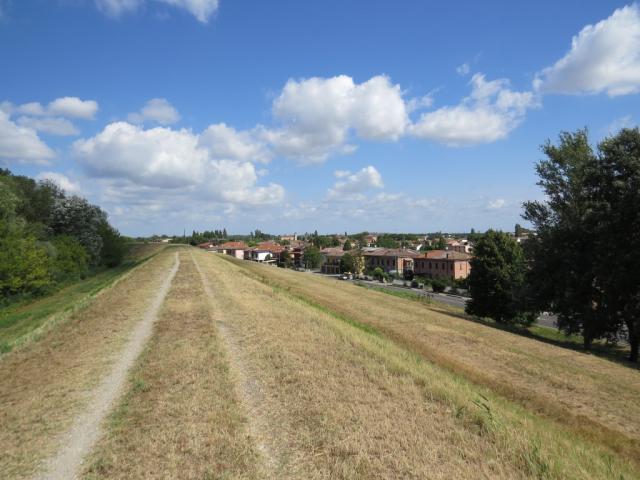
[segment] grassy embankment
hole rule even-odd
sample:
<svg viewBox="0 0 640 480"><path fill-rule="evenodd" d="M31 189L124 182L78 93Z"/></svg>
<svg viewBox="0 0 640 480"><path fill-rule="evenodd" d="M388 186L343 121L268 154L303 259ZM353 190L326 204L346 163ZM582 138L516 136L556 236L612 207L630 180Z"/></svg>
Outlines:
<svg viewBox="0 0 640 480"><path fill-rule="evenodd" d="M111 286L134 268L150 258L164 248L165 244L132 244L123 264L117 267L104 270L90 277L73 283L46 296L28 301L15 304L0 309L0 354L6 353L28 341L39 338L56 323L62 321L74 312L87 306L93 297L106 288Z"/></svg>
<svg viewBox="0 0 640 480"><path fill-rule="evenodd" d="M467 315L462 308L439 302L437 298L433 300L409 289L405 291L360 283L356 281L355 285L389 295L414 301L441 309L474 322L520 335L551 343L555 345L580 351L584 351L584 344L582 335L567 335L555 328L536 324L528 326L502 325L490 319L483 319ZM603 341L594 341L590 353L618 361L624 364L628 364L629 348L628 344L614 344Z"/></svg>
<svg viewBox="0 0 640 480"><path fill-rule="evenodd" d="M104 289L81 309L67 313L64 321L56 323L45 331L37 342L29 342L0 358L0 449L0 478L29 478L42 467L41 462L58 450L62 434L68 429L76 415L85 409L92 390L110 370L110 366L128 340L133 329L140 321L157 291L174 263L174 249L166 249L120 278L111 288Z"/></svg>
<svg viewBox="0 0 640 480"><path fill-rule="evenodd" d="M194 479L235 478L263 478L258 472L257 453L246 433L244 417L238 404L221 340L217 334L199 275L188 253L181 255L180 267L156 324L152 338L131 374L128 390L107 424L108 431L86 463L85 479L173 478Z"/></svg>
<svg viewBox="0 0 640 480"><path fill-rule="evenodd" d="M238 272L269 286L282 295L295 299L343 324L364 326L353 335L363 335L386 351L396 351L396 359L387 359L390 365L424 385L427 397L448 407L449 414L473 430L487 433L514 466L535 476L553 478L632 478L639 476L640 441L640 376L637 371L596 357L579 353L461 319L449 312L332 280L221 257L233 264Z"/></svg>

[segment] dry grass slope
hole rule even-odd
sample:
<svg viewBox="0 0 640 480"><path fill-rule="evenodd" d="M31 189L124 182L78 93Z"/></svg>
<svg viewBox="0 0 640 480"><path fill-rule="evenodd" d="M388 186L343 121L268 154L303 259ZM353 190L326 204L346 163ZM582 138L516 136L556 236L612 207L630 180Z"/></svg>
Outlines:
<svg viewBox="0 0 640 480"><path fill-rule="evenodd" d="M416 354L419 360L425 360L448 371L448 379L440 371L441 385L428 380L433 395L449 403L457 415L484 410L489 416L507 422L496 433L509 448L520 448L524 463L535 457L546 458L543 471L560 472L567 478L610 477L618 467L629 479L638 476L637 453L640 403L640 377L638 372L601 359L555 347L472 323L418 304L334 281L246 262L232 262L236 268L282 292L334 317L372 329L398 346ZM453 387L442 389L445 382L453 382ZM511 404L514 399L528 410Z"/></svg>
<svg viewBox="0 0 640 480"><path fill-rule="evenodd" d="M47 333L39 342L31 344L21 350L8 353L0 359L0 406L0 478L25 478L37 471L43 459L51 455L56 449L59 434L67 429L75 416L86 404L91 390L109 370L110 365L146 309L153 294L160 286L174 259L173 253L162 253L138 268L112 288L105 291L86 308L71 315L68 320Z"/></svg>

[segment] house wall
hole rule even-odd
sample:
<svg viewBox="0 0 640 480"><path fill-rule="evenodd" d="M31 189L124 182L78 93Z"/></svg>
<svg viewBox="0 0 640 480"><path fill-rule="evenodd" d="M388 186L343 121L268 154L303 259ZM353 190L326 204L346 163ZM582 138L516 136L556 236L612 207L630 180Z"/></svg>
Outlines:
<svg viewBox="0 0 640 480"><path fill-rule="evenodd" d="M322 255L323 261L321 267L321 272L328 274L340 274L340 261L341 257Z"/></svg>
<svg viewBox="0 0 640 480"><path fill-rule="evenodd" d="M470 262L463 260L431 259L422 258L414 259L414 273L420 275L425 275L431 278L452 279L466 278L470 272Z"/></svg>

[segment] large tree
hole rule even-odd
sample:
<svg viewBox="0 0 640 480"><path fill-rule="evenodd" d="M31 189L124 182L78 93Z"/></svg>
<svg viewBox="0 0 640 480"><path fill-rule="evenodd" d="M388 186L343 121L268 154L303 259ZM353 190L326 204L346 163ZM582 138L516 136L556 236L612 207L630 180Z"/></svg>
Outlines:
<svg viewBox="0 0 640 480"><path fill-rule="evenodd" d="M585 347L589 348L593 340L600 338L615 339L624 331L631 346L630 359L637 362L640 331L640 187L640 132L637 128L622 130L619 134L600 143L596 151L589 145L587 132L563 133L557 146L547 143L543 149L548 158L538 163L537 170L547 200L525 203L524 218L532 222L538 235L525 244L530 267L529 280L540 308L549 309L557 314L559 327L567 333L579 333L583 336Z"/></svg>
<svg viewBox="0 0 640 480"><path fill-rule="evenodd" d="M321 257L320 252L318 248L314 246L308 246L304 251L303 257L303 261L306 269L314 269L319 267L321 262Z"/></svg>
<svg viewBox="0 0 640 480"><path fill-rule="evenodd" d="M602 289L602 302L607 315L607 325L623 331L625 326L630 346L630 360L637 362L640 336L640 129L623 129L619 134L600 143L598 150L598 168L590 171L586 187L593 192L595 220L591 223L595 228L597 254L595 258L595 275L599 280L598 284Z"/></svg>
<svg viewBox="0 0 640 480"><path fill-rule="evenodd" d="M526 301L525 288L525 267L524 254L521 247L506 233L489 230L475 244L469 279L471 298L467 304L466 309L467 313L483 317L488 317L502 323L520 323L529 324L536 318Z"/></svg>

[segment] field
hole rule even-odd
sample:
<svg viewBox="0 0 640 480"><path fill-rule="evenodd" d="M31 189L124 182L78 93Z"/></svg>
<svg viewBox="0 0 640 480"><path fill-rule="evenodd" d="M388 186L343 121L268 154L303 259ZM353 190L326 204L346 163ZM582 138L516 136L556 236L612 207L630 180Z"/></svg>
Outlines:
<svg viewBox="0 0 640 480"><path fill-rule="evenodd" d="M40 337L0 358L0 478L62 478L52 466L68 458L68 473L86 479L137 478L315 478L550 478L640 478L640 372L628 366L469 321L451 311L317 276L241 261L185 247L168 248L139 266ZM88 454L76 458L61 455L67 434L84 417L99 425L99 432L82 446ZM139 355L129 347L140 323L150 328ZM108 409L98 409L99 391L113 392ZM127 365L121 378L111 374Z"/></svg>

